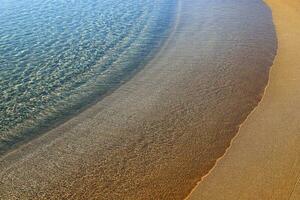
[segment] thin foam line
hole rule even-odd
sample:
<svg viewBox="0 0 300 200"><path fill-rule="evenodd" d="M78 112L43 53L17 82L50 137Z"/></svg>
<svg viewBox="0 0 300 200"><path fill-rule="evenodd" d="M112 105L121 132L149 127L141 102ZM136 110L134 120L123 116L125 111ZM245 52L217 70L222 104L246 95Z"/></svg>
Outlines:
<svg viewBox="0 0 300 200"><path fill-rule="evenodd" d="M191 196L192 194L198 187L214 170L217 166L220 161L221 160L227 155L233 144L233 143L240 134L240 130L243 125L244 125L257 109L263 101L265 97L266 92L269 87L270 84L271 74L272 71L278 54L278 44L275 56L272 64L270 67L269 73L268 76L268 81L266 85L262 94L261 100L258 102L257 106L253 108L253 109L242 123L238 126L238 130L234 137L231 140L229 145L226 149L224 153L221 157L217 158L215 162L213 167L203 176L201 178L190 192L184 199L184 200L188 200ZM269 8L271 11L271 8L264 2ZM276 27L273 20L274 27L276 28ZM278 42L278 39L277 40Z"/></svg>

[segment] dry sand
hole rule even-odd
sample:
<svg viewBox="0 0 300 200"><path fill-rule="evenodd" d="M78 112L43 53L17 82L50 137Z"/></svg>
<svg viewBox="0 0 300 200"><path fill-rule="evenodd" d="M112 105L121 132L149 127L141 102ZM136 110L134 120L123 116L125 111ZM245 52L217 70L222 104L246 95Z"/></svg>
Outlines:
<svg viewBox="0 0 300 200"><path fill-rule="evenodd" d="M191 200L231 200L244 199L267 200L271 199L282 200L300 200L300 1L294 0L266 0L266 3L271 7L278 36L278 54L276 58L270 74L270 80L262 101L242 126L237 137L235 138L227 152L210 173L199 184L189 198Z"/></svg>
<svg viewBox="0 0 300 200"><path fill-rule="evenodd" d="M269 69L275 55L276 46L275 33L270 10L260 1L237 0L184 0L178 15L177 27L160 53L142 70L110 95L77 116L33 141L0 158L0 199L103 199L108 200L131 199L183 199L214 164L216 159L222 155L238 129L239 125L259 102L268 79Z"/></svg>

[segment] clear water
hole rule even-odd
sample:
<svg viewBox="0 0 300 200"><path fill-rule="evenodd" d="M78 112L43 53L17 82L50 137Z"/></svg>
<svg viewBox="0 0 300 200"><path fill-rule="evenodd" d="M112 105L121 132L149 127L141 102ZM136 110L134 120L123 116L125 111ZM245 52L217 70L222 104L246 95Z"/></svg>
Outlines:
<svg viewBox="0 0 300 200"><path fill-rule="evenodd" d="M0 146L0 150L33 133L41 128L45 128L78 110L105 93L114 86L120 84L122 80L138 67L144 64L151 55L163 42L173 21L175 7L174 0L55 0L0 0Z"/></svg>

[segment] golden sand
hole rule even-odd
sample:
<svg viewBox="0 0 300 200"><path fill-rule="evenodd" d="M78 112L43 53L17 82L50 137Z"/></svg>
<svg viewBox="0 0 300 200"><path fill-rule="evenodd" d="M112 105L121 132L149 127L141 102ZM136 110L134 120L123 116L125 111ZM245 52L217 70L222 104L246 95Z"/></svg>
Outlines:
<svg viewBox="0 0 300 200"><path fill-rule="evenodd" d="M278 36L278 54L274 62L270 75L270 80L263 99L260 104L241 127L238 135L232 143L231 147L210 173L199 184L190 196L189 200L238 200L236 199L267 200L273 199L280 200L300 200L300 1L294 0L266 0L266 3L271 7Z"/></svg>

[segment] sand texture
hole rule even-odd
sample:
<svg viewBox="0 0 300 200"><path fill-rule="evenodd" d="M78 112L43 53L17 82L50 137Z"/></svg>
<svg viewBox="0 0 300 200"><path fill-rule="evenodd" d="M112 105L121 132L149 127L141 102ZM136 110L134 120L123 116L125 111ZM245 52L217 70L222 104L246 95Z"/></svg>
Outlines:
<svg viewBox="0 0 300 200"><path fill-rule="evenodd" d="M271 7L278 36L278 54L274 62L270 75L270 81L262 101L252 114L248 118L241 128L238 135L234 140L231 147L207 177L201 182L191 195L189 199L194 200L223 200L251 199L264 200L268 199L285 200L300 200L300 1L290 0L266 0L266 3Z"/></svg>
<svg viewBox="0 0 300 200"><path fill-rule="evenodd" d="M103 199L108 200L131 199L183 199L214 164L217 158L223 155L233 136L237 133L239 125L243 122L260 100L268 79L269 69L272 64L276 50L276 38L270 10L260 1L236 0L187 0L179 2L177 22L173 32L164 46L154 59L131 79L105 98L70 120L27 144L20 147L0 158L0 199ZM252 136L253 141L259 141L259 137ZM291 109L297 109L295 104ZM291 129L297 127L291 125Z"/></svg>

